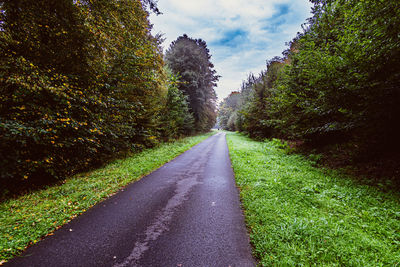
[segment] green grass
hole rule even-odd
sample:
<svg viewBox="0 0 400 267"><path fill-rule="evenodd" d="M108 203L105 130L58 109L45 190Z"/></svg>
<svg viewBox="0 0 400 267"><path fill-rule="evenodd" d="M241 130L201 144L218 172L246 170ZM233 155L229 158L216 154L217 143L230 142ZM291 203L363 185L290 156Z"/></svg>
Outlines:
<svg viewBox="0 0 400 267"><path fill-rule="evenodd" d="M396 193L385 193L374 187L359 184L339 172L315 167L312 162L299 155L287 155L277 141L257 142L236 133L227 133L228 145L237 183L241 190L241 197L255 255L263 266L400 266L400 195Z"/></svg>
<svg viewBox="0 0 400 267"><path fill-rule="evenodd" d="M77 175L66 180L62 185L54 186L22 196L17 199L8 200L0 204L0 264L18 254L28 246L37 242L43 237L49 234L100 201L115 193L130 182L135 181L156 169L216 132L211 132L206 134L182 139L172 143L165 143L153 149L149 149L125 159L118 160L102 168L90 172Z"/></svg>

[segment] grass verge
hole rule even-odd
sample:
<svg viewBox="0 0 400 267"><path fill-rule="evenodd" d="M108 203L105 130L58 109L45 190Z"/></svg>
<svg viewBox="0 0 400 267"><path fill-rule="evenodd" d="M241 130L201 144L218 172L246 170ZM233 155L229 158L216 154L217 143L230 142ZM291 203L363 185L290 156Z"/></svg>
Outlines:
<svg viewBox="0 0 400 267"><path fill-rule="evenodd" d="M50 234L56 229L60 227L102 200L113 194L126 185L141 178L215 133L211 132L206 134L186 138L170 143L163 144L158 147L141 152L125 159L118 160L102 168L86 173L76 175L64 181L62 185L49 187L45 189L24 195L16 199L8 200L0 204L0 264L17 255L28 246L37 242L43 237Z"/></svg>
<svg viewBox="0 0 400 267"><path fill-rule="evenodd" d="M313 167L313 162L299 155L286 155L277 141L258 142L236 133L227 133L228 145L237 183L241 190L241 197L251 241L254 247L254 254L263 266L400 266L400 194L392 192L385 193L372 186L360 185L337 171Z"/></svg>

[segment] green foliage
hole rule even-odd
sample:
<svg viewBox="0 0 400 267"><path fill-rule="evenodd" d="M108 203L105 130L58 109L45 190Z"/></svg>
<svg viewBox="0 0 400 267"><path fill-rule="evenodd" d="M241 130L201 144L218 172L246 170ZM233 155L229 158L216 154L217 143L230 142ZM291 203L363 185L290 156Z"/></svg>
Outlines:
<svg viewBox="0 0 400 267"><path fill-rule="evenodd" d="M195 131L206 131L210 129L215 125L216 119L216 96L214 88L219 77L216 73L210 60L211 58L206 42L200 39L194 39L190 38L185 34L172 43L166 54L166 62L172 72L180 77L178 87L188 97L189 107L194 117Z"/></svg>
<svg viewBox="0 0 400 267"><path fill-rule="evenodd" d="M338 172L313 167L314 162L297 155L286 155L282 149L280 141L257 142L237 133L227 133L227 139L237 184L240 188L240 193L255 255L260 261L260 266L397 266L400 261L399 245L400 241L400 194L391 192L384 193L373 187L358 184Z"/></svg>
<svg viewBox="0 0 400 267"><path fill-rule="evenodd" d="M150 35L150 25L147 14L139 0L110 0L77 1L63 0L58 1L8 0L0 2L0 64L0 150L2 155L0 162L2 166L0 183L3 191L9 185L18 185L21 180L27 184L64 177L91 165L101 163L121 151L138 150L157 144L165 131L161 127L166 124L161 115L164 111L167 97L167 79L164 69L163 55L159 46L160 40Z"/></svg>
<svg viewBox="0 0 400 267"><path fill-rule="evenodd" d="M148 149L124 159L115 161L102 168L89 172L80 174L65 180L62 185L51 186L45 189L27 194L16 199L10 199L0 204L0 254L0 263L17 255L27 247L39 241L43 237L57 229L102 200L115 193L129 183L137 180L159 167L208 137L214 133L210 132L206 134L181 139L172 143L163 143L159 147Z"/></svg>
<svg viewBox="0 0 400 267"><path fill-rule="evenodd" d="M274 82L277 80L279 72L283 66L282 59L275 58L268 63L266 71L262 72L259 76L249 75L247 80L243 82L240 93L235 92L229 96L221 103L220 108L219 117L222 122L222 128L229 130L239 130L245 132L253 137L262 138L272 137L274 130L271 123L271 115L270 115L272 90ZM228 125L228 120L231 123Z"/></svg>
<svg viewBox="0 0 400 267"><path fill-rule="evenodd" d="M278 137L303 141L314 147L351 143L358 149L352 153L355 157L361 158L393 153L398 153L400 147L398 121L400 114L400 46L398 33L400 32L400 1L328 1L314 1L313 15L303 33L298 35L290 44L290 49L284 51L284 59L274 58L267 65L267 70L256 77L252 75L245 81L241 91L241 104L232 113L238 114L235 129L239 129L253 137L262 138Z"/></svg>
<svg viewBox="0 0 400 267"><path fill-rule="evenodd" d="M226 98L220 103L220 106L218 112L218 119L220 127L224 129L233 131L237 130L236 127L237 113L236 111L238 107L240 99L240 92L234 91Z"/></svg>
<svg viewBox="0 0 400 267"><path fill-rule="evenodd" d="M368 146L376 148L383 145L386 150L389 143L395 146L398 142L395 137L399 133L393 131L392 127L400 114L399 106L400 102L399 91L400 79L399 72L400 46L395 37L399 23L398 19L400 7L398 1L372 2L363 2L355 1L341 2L331 1L319 7L320 11L314 15L314 22L307 33L299 39L299 50L291 55L292 61L278 86L278 92L282 98L278 103L285 110L292 112L292 117L287 114L282 127L291 128L290 134L305 138L316 143L335 142L344 138L355 137L362 142L368 141ZM390 21L391 27L385 21Z"/></svg>
<svg viewBox="0 0 400 267"><path fill-rule="evenodd" d="M164 132L163 137L175 138L192 134L194 127L194 119L192 114L189 109L188 105L187 96L184 95L182 91L177 88L179 83L177 77L170 74L170 77L168 90L167 101L163 115L163 120L164 124L162 128Z"/></svg>

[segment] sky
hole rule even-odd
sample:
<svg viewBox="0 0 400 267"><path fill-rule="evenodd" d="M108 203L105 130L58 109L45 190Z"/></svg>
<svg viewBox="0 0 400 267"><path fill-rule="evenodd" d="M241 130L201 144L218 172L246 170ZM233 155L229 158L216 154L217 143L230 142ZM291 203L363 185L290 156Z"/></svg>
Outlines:
<svg viewBox="0 0 400 267"><path fill-rule="evenodd" d="M168 48L171 42L186 33L190 37L205 40L212 56L211 60L214 65L218 75L222 76L219 81L216 90L219 101L228 96L230 92L239 90L242 82L250 72L257 74L266 68L266 61L276 56L281 56L283 51L287 48L285 44L294 38L301 29L301 24L305 23L307 18L311 16L311 5L308 0L158 0L158 8L163 14L159 15L151 14L150 21L153 25L152 34L162 33L165 40L163 44L164 50Z"/></svg>

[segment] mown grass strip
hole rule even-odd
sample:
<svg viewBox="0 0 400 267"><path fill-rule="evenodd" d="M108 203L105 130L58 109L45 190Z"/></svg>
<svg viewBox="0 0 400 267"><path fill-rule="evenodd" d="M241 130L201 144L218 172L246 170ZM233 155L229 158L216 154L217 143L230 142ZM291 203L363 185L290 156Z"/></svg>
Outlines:
<svg viewBox="0 0 400 267"><path fill-rule="evenodd" d="M236 133L227 133L228 145L237 183L241 190L241 197L255 255L263 266L400 266L400 193L384 193L373 187L359 184L336 171L314 167L312 162L299 155L287 155L276 141L258 142Z"/></svg>
<svg viewBox="0 0 400 267"><path fill-rule="evenodd" d="M90 172L77 175L68 179L60 186L55 186L25 195L19 198L6 201L0 204L0 264L18 254L28 246L37 242L44 236L50 233L102 200L115 193L130 182L135 181L156 169L210 136L216 132L211 132L206 134L185 138L172 143L165 143L153 149L149 149L125 159L118 160L102 168Z"/></svg>

